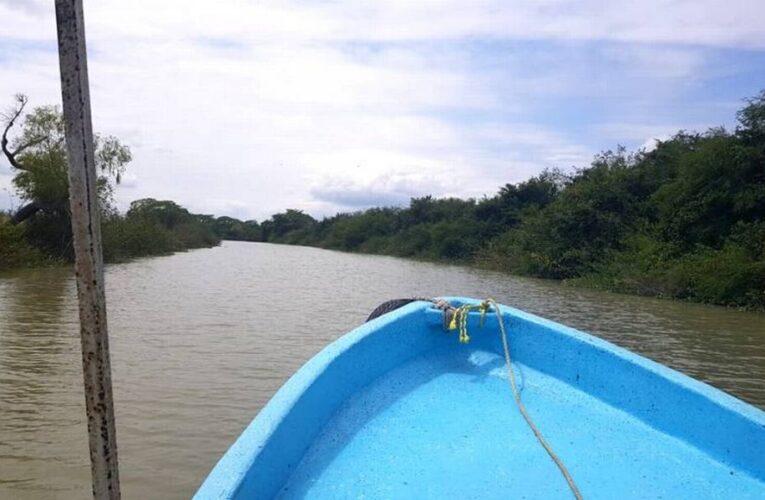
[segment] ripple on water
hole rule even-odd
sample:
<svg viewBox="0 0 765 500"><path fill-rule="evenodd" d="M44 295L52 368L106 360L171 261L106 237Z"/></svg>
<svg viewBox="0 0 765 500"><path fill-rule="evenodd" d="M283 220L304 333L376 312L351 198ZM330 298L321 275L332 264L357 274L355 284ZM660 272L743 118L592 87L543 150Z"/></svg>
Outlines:
<svg viewBox="0 0 765 500"><path fill-rule="evenodd" d="M391 297L449 295L486 296L595 334L694 376L765 408L765 315L737 312L720 308L600 293L485 271L374 256L352 255L309 248L225 242L222 247L110 266L107 270L107 289L122 482L125 498L188 498L224 451L282 383L315 352L362 321L377 304ZM47 269L11 273L0 280L0 498L83 498L89 496L89 471L81 380L76 298L73 277L68 269Z"/></svg>

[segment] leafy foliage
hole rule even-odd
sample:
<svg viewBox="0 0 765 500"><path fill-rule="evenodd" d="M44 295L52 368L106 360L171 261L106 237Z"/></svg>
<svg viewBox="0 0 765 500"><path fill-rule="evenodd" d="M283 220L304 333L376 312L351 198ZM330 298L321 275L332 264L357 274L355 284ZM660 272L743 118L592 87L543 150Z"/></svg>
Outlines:
<svg viewBox="0 0 765 500"><path fill-rule="evenodd" d="M9 224L10 216L0 212L0 271L16 268L25 267L34 267L53 263L55 261L28 242L24 236L24 228L17 225Z"/></svg>
<svg viewBox="0 0 765 500"><path fill-rule="evenodd" d="M621 147L597 155L590 166L568 175L552 169L521 183L503 185L494 196L481 199L414 197L407 208L387 207L337 215L318 220L299 210L289 209L261 222L193 214L173 202L148 199L135 201L123 217L107 206L112 182L117 182L131 154L114 138L100 139L98 158L104 185L104 245L108 261L213 245L221 239L276 242L425 259L463 262L525 275L567 280L584 285L624 292L765 309L765 92L748 101L737 115L739 123L733 133L717 127L702 133L680 132L651 151L630 153ZM22 135L13 146L24 166L13 180L22 197L65 208L67 194L60 114L53 108L37 108L25 121ZM68 239L68 211L43 210L18 228L0 219L0 268L63 256Z"/></svg>
<svg viewBox="0 0 765 500"><path fill-rule="evenodd" d="M341 214L318 221L306 218L291 226L283 223L291 211L264 222L261 227L281 226L281 231L263 232L266 241L313 245L340 250L370 252L409 257L466 262L525 275L570 280L585 285L631 293L679 298L734 306L765 308L765 92L750 100L738 114L739 125L733 133L717 127L702 133L680 132L651 151L630 153L621 147L597 155L590 166L567 176L558 171L547 171L527 181L501 187L496 195L479 200L435 199L429 196L412 199L408 208L375 208L351 214Z"/></svg>
<svg viewBox="0 0 765 500"><path fill-rule="evenodd" d="M63 118L59 108L51 106L38 107L25 115L26 97L18 94L15 107L7 114L2 136L3 153L15 172L13 183L17 193L27 204L11 216L0 217L0 269L33 265L72 259L71 230L69 207L68 168L66 153ZM111 203L114 185L119 183L127 165L132 159L130 149L114 137L95 135L95 161L98 174L97 187L101 211L105 259L111 261L216 245L220 240L213 228L214 218L192 214L173 202L145 199L134 202L125 216L119 215ZM18 123L20 128L14 137L10 136Z"/></svg>
<svg viewBox="0 0 765 500"><path fill-rule="evenodd" d="M220 240L213 230L214 219L190 213L188 210L171 201L148 198L132 202L125 216L113 215L105 219L102 224L102 229L104 244L104 253L106 261L120 261L128 258L170 253L189 249L216 246Z"/></svg>
<svg viewBox="0 0 765 500"><path fill-rule="evenodd" d="M56 106L44 106L36 108L24 115L27 99L24 95L16 95L16 106L6 116L2 137L3 153L15 172L13 183L18 195L26 204L18 210L11 220L12 224L25 222L24 235L29 242L44 252L57 258L72 259L69 204L68 166L66 152L63 115ZM127 165L132 159L130 149L115 138L95 135L95 161L98 172L97 187L100 204L103 212L111 211L113 183L119 183ZM14 128L19 123L20 131Z"/></svg>
<svg viewBox="0 0 765 500"><path fill-rule="evenodd" d="M36 108L26 115L19 134L11 142L11 149L16 150L17 173L13 181L19 195L24 201L38 201L50 211L66 211L68 202L68 166L66 156L63 116L58 108L53 106L44 106ZM95 154L96 166L99 172L99 195L103 202L108 203L111 199L112 181L119 183L127 165L132 159L130 149L113 136L104 137L95 135Z"/></svg>
<svg viewBox="0 0 765 500"><path fill-rule="evenodd" d="M211 221L213 231L220 238L226 240L251 241L260 241L262 238L262 231L258 222L254 220L242 221L231 217L223 216Z"/></svg>

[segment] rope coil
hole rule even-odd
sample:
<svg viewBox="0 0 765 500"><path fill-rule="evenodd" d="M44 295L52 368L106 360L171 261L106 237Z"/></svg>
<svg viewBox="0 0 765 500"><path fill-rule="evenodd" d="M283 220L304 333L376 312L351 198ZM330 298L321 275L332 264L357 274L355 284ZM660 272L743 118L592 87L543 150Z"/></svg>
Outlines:
<svg viewBox="0 0 765 500"><path fill-rule="evenodd" d="M525 421L547 453L554 462L565 479L574 497L578 500L582 500L583 497L574 480L562 460L554 451L532 419L523 403L517 387L515 376L512 367L512 361L503 317L498 305L493 299L489 298L478 304L464 304L454 309L448 324L448 330L459 330L459 341L467 344L470 340L467 330L467 322L469 311L479 310L480 314L480 324L482 328L487 311L494 309L498 322L503 346L505 362L508 376L508 381L516 404ZM444 309L445 316L451 312Z"/></svg>

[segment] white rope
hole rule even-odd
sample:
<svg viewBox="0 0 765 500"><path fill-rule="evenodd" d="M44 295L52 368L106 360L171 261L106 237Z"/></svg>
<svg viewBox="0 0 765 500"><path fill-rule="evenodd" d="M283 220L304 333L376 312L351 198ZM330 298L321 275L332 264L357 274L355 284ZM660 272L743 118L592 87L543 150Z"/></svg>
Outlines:
<svg viewBox="0 0 765 500"><path fill-rule="evenodd" d="M502 314L497 303L492 299L486 299L480 304L466 304L456 308L448 329L459 329L460 341L464 343L469 342L470 337L467 333L467 318L470 310L480 310L482 323L485 314L490 306L494 310L499 324L499 328L503 345L505 362L508 375L508 382L517 406L524 419L540 443L554 462L567 482L576 500L582 500L583 497L570 473L560 458L554 451L532 419L521 399L514 374L507 335Z"/></svg>
<svg viewBox="0 0 765 500"><path fill-rule="evenodd" d="M520 412L538 440L555 463L567 482L574 496L578 500L582 500L583 497L570 473L560 458L554 451L533 421L521 399L516 383L511 360L509 345L502 315L496 302L489 298L486 302L494 308L499 323L499 327L501 334L508 377L508 379L515 401Z"/></svg>

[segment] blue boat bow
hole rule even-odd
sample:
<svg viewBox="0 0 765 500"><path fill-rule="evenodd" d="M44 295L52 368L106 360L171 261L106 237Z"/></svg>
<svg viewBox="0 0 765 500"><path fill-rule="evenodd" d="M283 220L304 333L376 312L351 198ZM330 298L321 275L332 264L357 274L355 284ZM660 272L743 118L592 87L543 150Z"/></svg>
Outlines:
<svg viewBox="0 0 765 500"><path fill-rule="evenodd" d="M477 312L467 318L472 340L467 344L458 343L455 333L443 331L443 313L428 302L414 302L362 325L323 349L288 380L220 460L196 494L195 499L296 498L572 498L568 485L521 417L508 386L498 321L490 314L481 329ZM585 498L765 498L765 413L719 390L590 335L513 308L502 306L516 379L530 414L570 471ZM452 304L479 303L471 298L450 298Z"/></svg>

